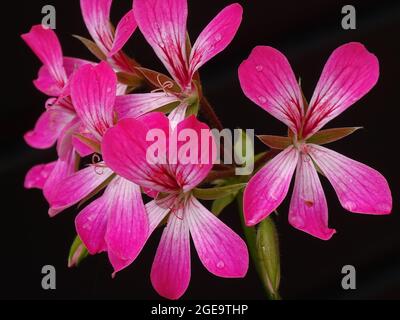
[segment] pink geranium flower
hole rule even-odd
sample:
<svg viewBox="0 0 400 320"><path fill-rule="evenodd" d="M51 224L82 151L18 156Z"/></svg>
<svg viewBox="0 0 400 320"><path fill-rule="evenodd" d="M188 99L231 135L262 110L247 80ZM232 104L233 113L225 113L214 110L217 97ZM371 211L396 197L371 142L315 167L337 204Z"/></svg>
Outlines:
<svg viewBox="0 0 400 320"><path fill-rule="evenodd" d="M83 18L90 34L98 47L105 56L110 64L118 71L130 72L135 72L131 60L121 50L137 28L137 26L132 9L125 14L116 27L115 32L110 19L110 13L112 2L112 0L82 0L80 1Z"/></svg>
<svg viewBox="0 0 400 320"><path fill-rule="evenodd" d="M225 49L233 39L240 25L242 18L242 7L238 4L229 5L216 16L200 34L192 48L188 53L187 30L187 17L188 13L187 0L135 0L133 7L134 14L138 25L145 38L169 72L175 82L169 81L160 84L167 93L151 93L126 95L117 99L116 110L120 118L136 116L152 111L173 102L181 101L183 105L190 105L190 101L197 98L196 88L193 83L193 79L197 70L216 55Z"/></svg>
<svg viewBox="0 0 400 320"><path fill-rule="evenodd" d="M379 66L377 58L360 43L349 43L336 49L327 62L308 108L304 105L301 91L290 65L282 53L270 47L256 47L246 61L240 66L239 75L243 91L250 99L272 115L286 124L293 134L292 144L273 159L251 179L245 191L244 198L245 221L249 225L254 225L265 218L278 207L286 196L294 172L297 167L295 184L289 211L289 222L296 228L324 240L330 239L336 230L328 228L328 210L326 201L317 172L317 168L326 176L334 188L342 206L350 212L372 214L387 214L391 212L392 204L391 194L387 181L379 172L365 165L319 145L308 142L324 125L344 111L367 93L377 82L379 75Z"/></svg>
<svg viewBox="0 0 400 320"><path fill-rule="evenodd" d="M45 149L52 147L57 141L58 160L48 164L37 165L29 171L25 179L25 188L41 188L49 202L56 184L74 171L75 159L75 150L84 155L88 152L87 148L72 138L72 134L79 126L81 122L77 118L69 96L69 80L75 69L90 62L84 60L67 57L63 57L62 49L54 30L44 29L40 24L32 27L29 33L22 35L23 39L44 65L40 69L38 77L33 83L38 90L51 97L46 104L46 109L37 122L34 129L25 134L24 139L32 148Z"/></svg>
<svg viewBox="0 0 400 320"><path fill-rule="evenodd" d="M79 213L76 219L77 232L90 253L94 254L106 251L113 266L115 272L122 270L134 260L144 244L148 233L148 221L139 186L115 174L103 162L99 162L82 169L66 178L57 187L51 200L49 214L53 216L89 197L105 188L104 194L92 202ZM76 112L90 136L100 145L103 137L107 130L113 126L115 118L114 105L117 89L117 78L115 73L105 61L96 66L90 65L82 66L74 75L71 81L71 96Z"/></svg>
<svg viewBox="0 0 400 320"><path fill-rule="evenodd" d="M153 286L161 296L171 299L177 299L183 295L189 285L191 269L190 264L190 234L201 261L208 271L218 276L229 278L244 277L248 268L248 254L246 246L242 239L208 210L193 196L192 191L208 174L212 167L212 160L215 153L215 145L211 135L202 136L201 131L210 132L208 126L200 122L193 116L181 121L184 115L175 113L169 117L175 119L169 120L163 113L150 113L138 119L124 119L106 133L102 146L105 163L121 176L141 186L158 194L157 198L146 205L150 225L149 236L166 217L167 225L163 233L153 264L151 272L151 279ZM199 158L196 164L183 164L179 156L180 148L188 142L178 142L177 148L167 148L166 164L155 163L147 160L147 151L153 142L147 142L148 132L153 129L163 132L168 147L171 139L177 138L184 129L191 129L197 133L199 150L196 154ZM205 157L204 145L208 146L210 150L205 159L200 157ZM173 163L169 159L177 159Z"/></svg>

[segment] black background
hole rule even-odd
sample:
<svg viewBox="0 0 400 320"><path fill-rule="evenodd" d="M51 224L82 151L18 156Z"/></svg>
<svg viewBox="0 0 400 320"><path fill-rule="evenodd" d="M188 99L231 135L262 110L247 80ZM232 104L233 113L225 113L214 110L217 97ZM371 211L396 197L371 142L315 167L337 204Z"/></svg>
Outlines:
<svg viewBox="0 0 400 320"><path fill-rule="evenodd" d="M329 54L338 46L349 41L360 41L379 58L381 70L380 80L375 88L358 103L328 125L329 127L350 126L361 126L365 128L346 139L331 145L333 149L373 167L384 174L392 188L394 205L392 215L379 217L353 214L347 212L341 207L331 186L323 179L330 212L330 226L339 231L328 243L314 238L291 228L287 221L288 199L280 208L280 215L277 219L281 243L282 263L282 296L287 299L359 298L400 298L400 249L399 186L398 135L400 84L400 57L399 53L400 11L399 1L320 1L316 0L280 1L253 0L240 2L244 8L244 21L232 45L201 69L205 92L226 127L255 128L257 134L284 134L285 127L247 99L241 92L237 76L237 68L255 45L270 45L282 51L288 58L297 76L301 76L306 97L310 97ZM45 96L36 91L32 84L40 63L18 36L42 20L41 8L48 3L57 8L57 33L61 40L65 55L94 59L71 34L88 35L80 14L79 1L26 0L22 1L8 1L3 4L2 19L1 102L1 152L0 163L1 185L1 249L0 298L15 298L63 299L67 298L158 299L156 292L152 289L149 277L151 265L160 236L160 230L155 233L136 262L112 280L111 275L112 270L105 255L90 257L77 269L67 269L67 253L75 234L73 221L77 210L71 209L50 220L47 215L47 205L39 190L23 190L24 175L32 165L55 160L55 150L41 151L30 149L22 139L23 134L32 127L44 108ZM212 276L202 266L193 249L192 254L192 281L183 299L263 299L263 290L252 267L245 279L227 280ZM188 28L194 40L205 25L230 1L211 0L193 1L189 2L189 17ZM147 67L163 70L161 65L138 31L126 47L126 51ZM357 291L344 291L341 287L341 268L349 263L357 268ZM41 287L41 267L48 264L57 268L57 291L44 291ZM355 5L357 12L357 30L346 31L341 28L341 8L347 4ZM242 235L236 208L234 204L222 214L221 218ZM131 0L115 0L112 14L114 23L130 8ZM258 152L264 148L257 143Z"/></svg>

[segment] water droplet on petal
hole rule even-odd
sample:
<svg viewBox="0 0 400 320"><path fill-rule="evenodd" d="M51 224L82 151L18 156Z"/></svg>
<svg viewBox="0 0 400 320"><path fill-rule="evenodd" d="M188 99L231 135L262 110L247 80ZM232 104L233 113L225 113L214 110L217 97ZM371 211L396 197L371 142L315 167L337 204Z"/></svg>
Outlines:
<svg viewBox="0 0 400 320"><path fill-rule="evenodd" d="M304 202L306 205L306 206L310 208L314 206L314 202L310 200L304 200Z"/></svg>
<svg viewBox="0 0 400 320"><path fill-rule="evenodd" d="M263 66L261 65L257 65L256 68L257 71L260 72L263 70Z"/></svg>
<svg viewBox="0 0 400 320"><path fill-rule="evenodd" d="M267 99L263 96L259 96L258 98L259 102L263 104L266 103Z"/></svg>
<svg viewBox="0 0 400 320"><path fill-rule="evenodd" d="M217 268L221 269L225 267L225 265L223 261L219 261L217 264Z"/></svg>
<svg viewBox="0 0 400 320"><path fill-rule="evenodd" d="M215 41L217 42L221 41L222 37L221 34L217 33L215 36Z"/></svg>

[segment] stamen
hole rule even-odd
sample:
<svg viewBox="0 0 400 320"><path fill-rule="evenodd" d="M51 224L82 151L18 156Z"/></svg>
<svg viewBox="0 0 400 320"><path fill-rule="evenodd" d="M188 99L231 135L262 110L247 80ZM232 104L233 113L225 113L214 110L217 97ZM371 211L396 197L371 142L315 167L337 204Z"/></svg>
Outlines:
<svg viewBox="0 0 400 320"><path fill-rule="evenodd" d="M100 163L101 159L100 155L96 153L95 152L92 156L92 164L91 164L94 168L95 173L99 175L102 175L104 172L104 168L108 167L104 164Z"/></svg>
<svg viewBox="0 0 400 320"><path fill-rule="evenodd" d="M155 89L150 92L153 93L164 92L167 96L168 94L167 90L173 88L174 85L173 82L168 80L164 82L161 82L161 76L159 73L157 76L157 81L160 87L160 88Z"/></svg>

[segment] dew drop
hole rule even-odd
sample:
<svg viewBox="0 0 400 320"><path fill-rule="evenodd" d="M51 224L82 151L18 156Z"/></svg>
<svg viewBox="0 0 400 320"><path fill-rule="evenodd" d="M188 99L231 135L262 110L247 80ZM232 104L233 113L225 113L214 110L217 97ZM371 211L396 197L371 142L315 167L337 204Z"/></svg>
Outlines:
<svg viewBox="0 0 400 320"><path fill-rule="evenodd" d="M259 96L258 98L259 102L263 104L266 103L267 99L263 96Z"/></svg>
<svg viewBox="0 0 400 320"><path fill-rule="evenodd" d="M260 72L263 70L263 66L261 65L257 65L256 68L257 71Z"/></svg>
<svg viewBox="0 0 400 320"><path fill-rule="evenodd" d="M221 41L222 38L221 33L220 35L219 33L215 35L215 41L217 42Z"/></svg>
<svg viewBox="0 0 400 320"><path fill-rule="evenodd" d="M223 261L219 261L217 264L217 268L221 269L225 267L225 265Z"/></svg>

